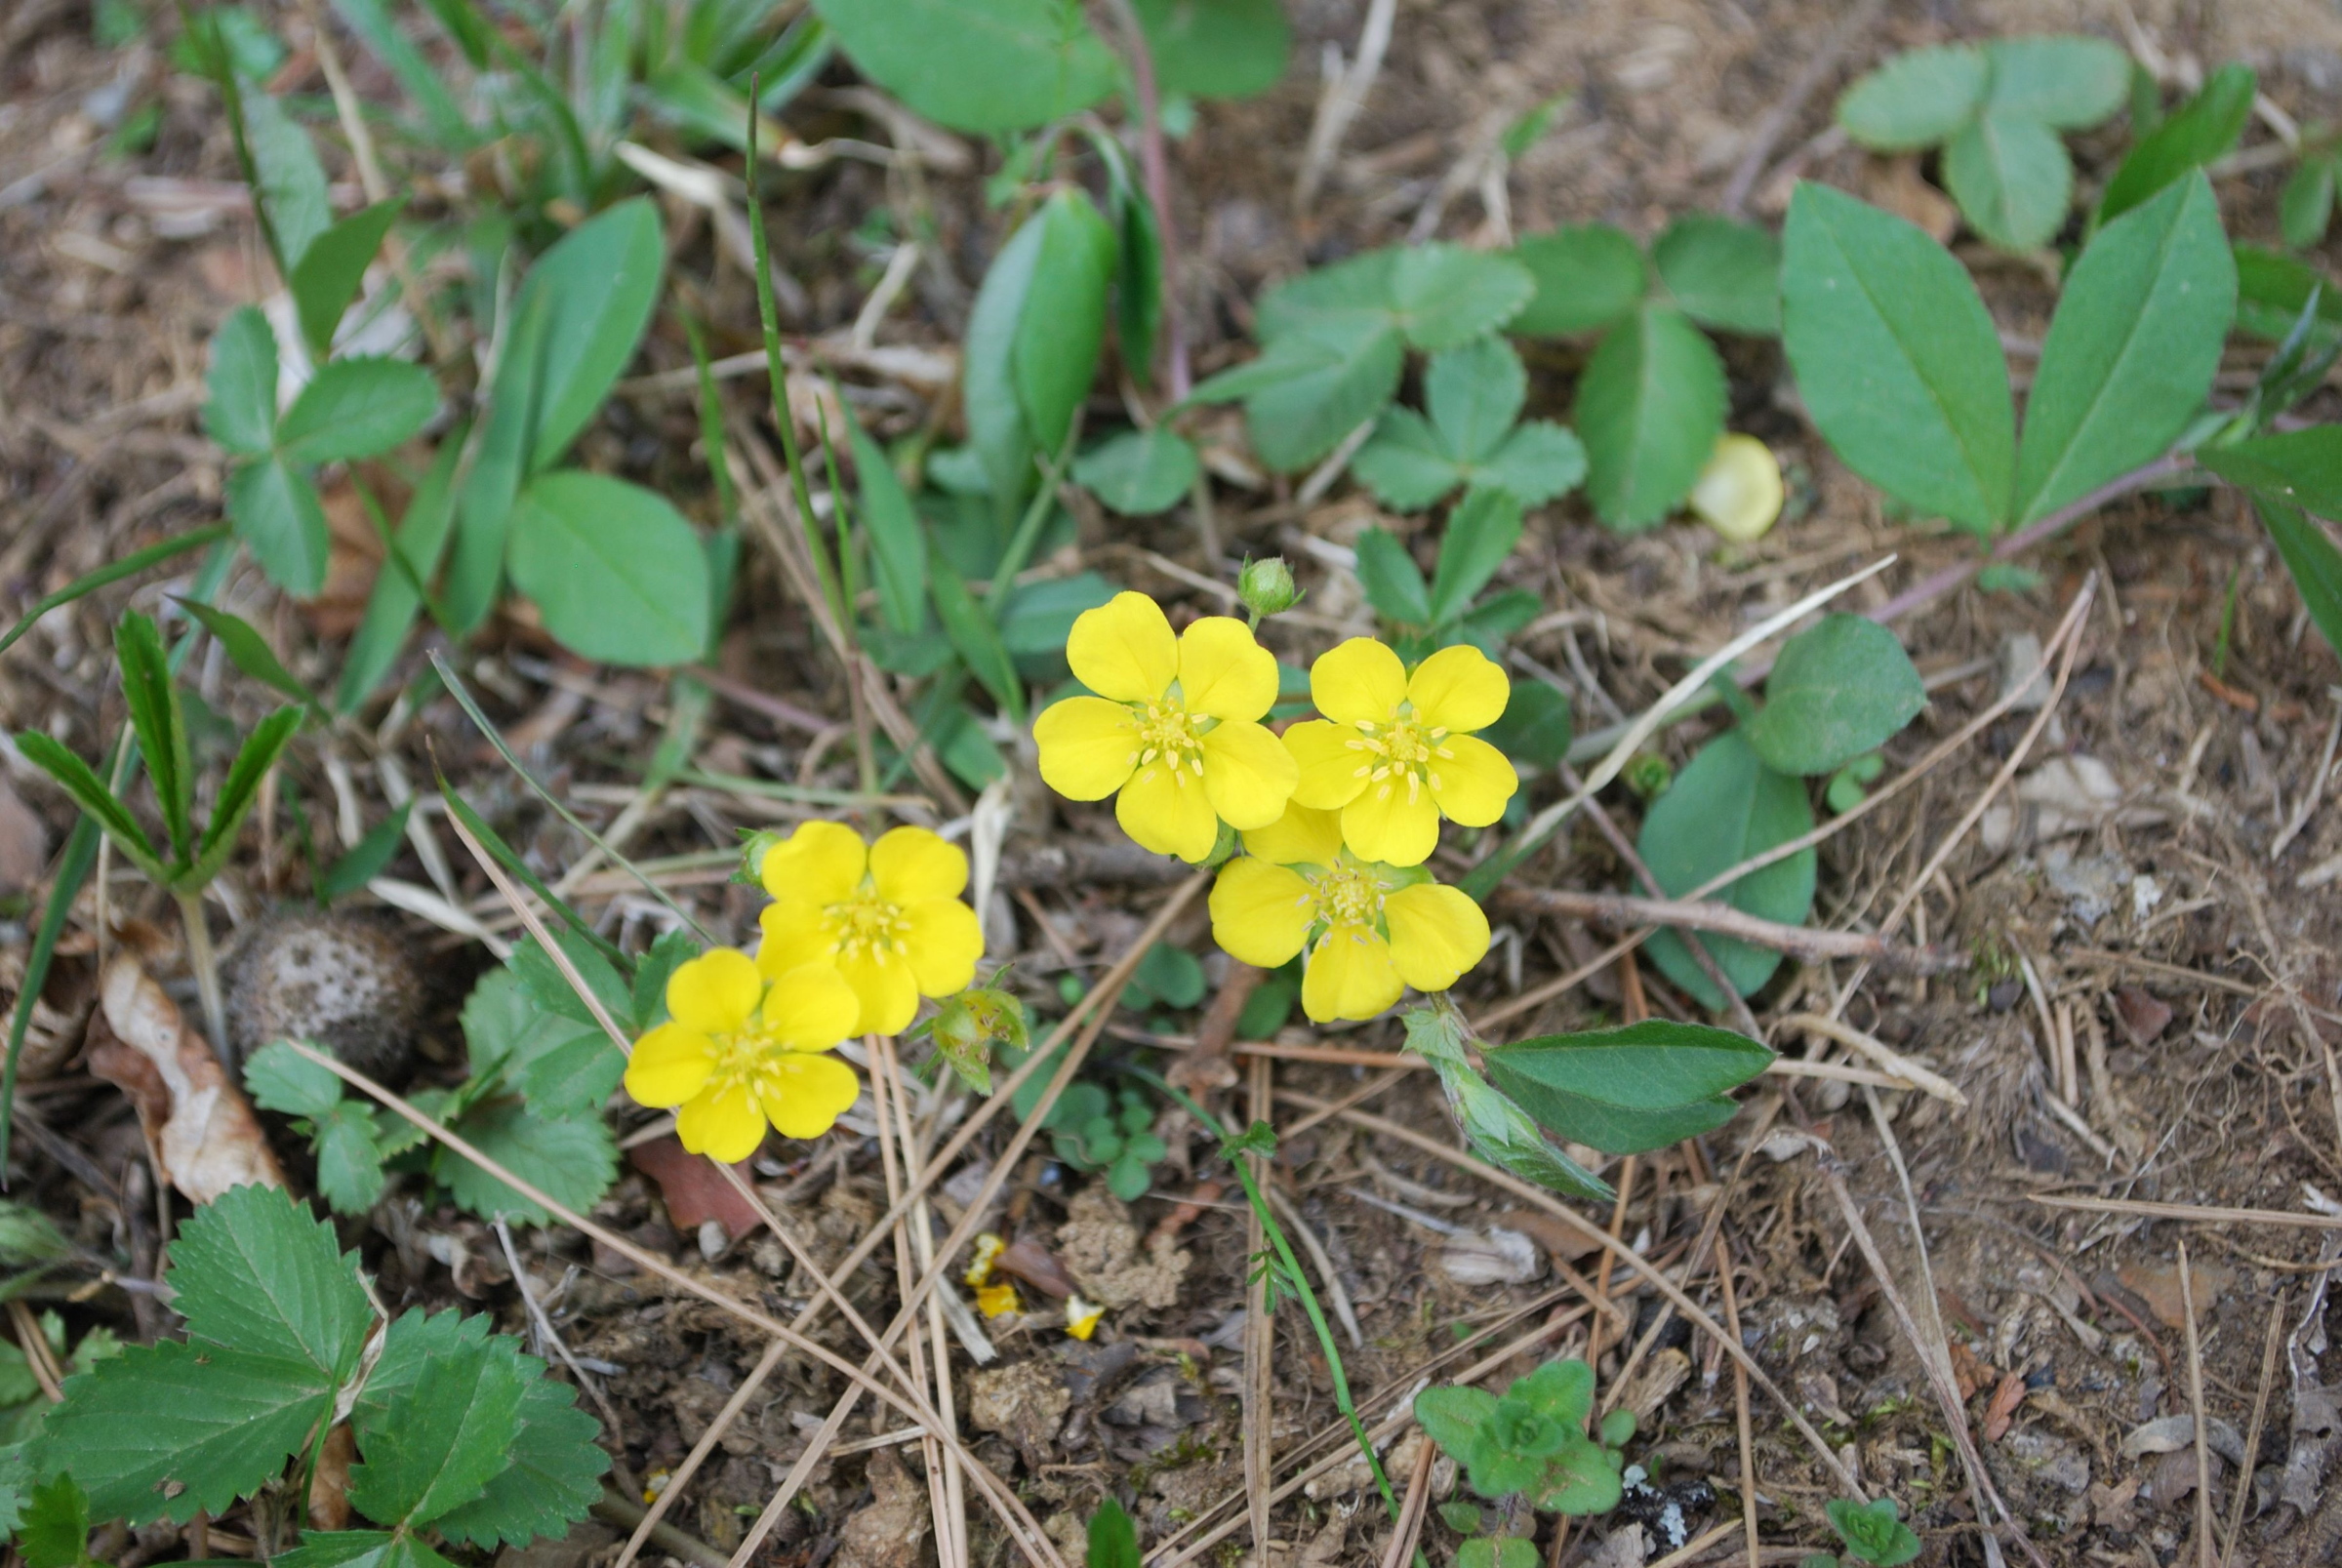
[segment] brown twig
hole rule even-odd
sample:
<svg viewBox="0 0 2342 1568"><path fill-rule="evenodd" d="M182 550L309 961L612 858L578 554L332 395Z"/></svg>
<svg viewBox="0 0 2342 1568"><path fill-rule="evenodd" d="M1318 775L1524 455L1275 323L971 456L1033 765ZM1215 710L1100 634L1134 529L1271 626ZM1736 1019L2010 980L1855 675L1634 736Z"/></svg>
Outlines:
<svg viewBox="0 0 2342 1568"><path fill-rule="evenodd" d="M2283 1305L2281 1290L2277 1300L2273 1301L2265 1337L2264 1355L2258 1383L2253 1414L2238 1472L2238 1480L2220 1562L2223 1568L2229 1568L2254 1490L2253 1479L2260 1442L2263 1435L2282 1335Z"/></svg>
<svg viewBox="0 0 2342 1568"><path fill-rule="evenodd" d="M1761 1549L1757 1518L1753 1424L1747 1373L1737 1360L1734 1364L1734 1401L1742 1499L1742 1519L1750 1563L1758 1562ZM1732 1281L1733 1266L1728 1245L1721 1249L1716 1271L1725 1328L1738 1344L1741 1329L1735 1289Z"/></svg>
<svg viewBox="0 0 2342 1568"><path fill-rule="evenodd" d="M1408 1561L1423 1527L1431 1499L1430 1477L1437 1453L1436 1445L1427 1439L1421 1443L1411 1469L1399 1519L1390 1544L1380 1562L1380 1568L1400 1568Z"/></svg>
<svg viewBox="0 0 2342 1568"><path fill-rule="evenodd" d="M1761 919L1721 902L1652 899L1629 895L1507 886L1498 895L1502 902L1619 930L1649 925L1706 931L1760 945L1811 964L1848 959L1868 960L1886 974L1931 975L1949 973L1969 967L1965 954L1903 945L1866 934L1797 926Z"/></svg>
<svg viewBox="0 0 2342 1568"><path fill-rule="evenodd" d="M2197 1560L2199 1568L2214 1568L2215 1548L2208 1439L2208 1415L2203 1395L2201 1356L2189 1252L2184 1237L2177 1244L2179 1283L2184 1318L2184 1337L2197 1474L2196 1502ZM2241 1483L2249 1486L2248 1472Z"/></svg>

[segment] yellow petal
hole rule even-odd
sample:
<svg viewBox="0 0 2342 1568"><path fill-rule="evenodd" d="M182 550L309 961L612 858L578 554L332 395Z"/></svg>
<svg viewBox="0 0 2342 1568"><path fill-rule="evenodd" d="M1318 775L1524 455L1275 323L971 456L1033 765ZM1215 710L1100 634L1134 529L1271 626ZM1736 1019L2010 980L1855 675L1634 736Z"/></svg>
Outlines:
<svg viewBox="0 0 2342 1568"><path fill-rule="evenodd" d="M1045 784L1067 798L1082 801L1101 800L1122 786L1134 770L1139 753L1139 728L1133 710L1121 703L1078 695L1054 704L1036 718L1033 732L1038 750L1038 767Z"/></svg>
<svg viewBox="0 0 2342 1568"><path fill-rule="evenodd" d="M759 971L768 979L776 979L787 972L808 964L828 964L835 950L835 934L830 930L820 905L804 899L783 898L767 905L758 915L762 939L755 958Z"/></svg>
<svg viewBox="0 0 2342 1568"><path fill-rule="evenodd" d="M745 1082L728 1080L712 1085L679 1108L676 1127L677 1136L686 1150L731 1164L747 1158L762 1144L766 1124L762 1109Z"/></svg>
<svg viewBox="0 0 2342 1568"><path fill-rule="evenodd" d="M850 1066L832 1056L785 1051L761 1077L759 1100L764 1114L784 1138L814 1139L828 1131L842 1113L853 1106L860 1093L860 1081Z"/></svg>
<svg viewBox="0 0 2342 1568"><path fill-rule="evenodd" d="M767 1035L795 1051L822 1051L831 1048L855 1031L862 1010L861 997L828 961L791 968L776 977L761 1008L761 1023Z"/></svg>
<svg viewBox="0 0 2342 1568"><path fill-rule="evenodd" d="M1205 794L1218 815L1238 830L1268 826L1282 816L1298 781L1298 763L1276 736L1260 724L1241 720L1224 720L1202 738Z"/></svg>
<svg viewBox="0 0 2342 1568"><path fill-rule="evenodd" d="M1687 499L1690 508L1727 541L1751 542L1768 531L1782 511L1785 488L1778 461L1767 445L1751 435L1736 433L1722 436Z"/></svg>
<svg viewBox="0 0 2342 1568"><path fill-rule="evenodd" d="M1499 749L1474 737L1459 735L1446 738L1433 761L1429 777L1431 791L1442 814L1465 825L1483 826L1498 822L1518 785L1517 771Z"/></svg>
<svg viewBox="0 0 2342 1568"><path fill-rule="evenodd" d="M926 828L904 826L885 832L871 847L869 858L871 877L879 897L900 905L933 899L956 899L969 883L969 863L964 851Z"/></svg>
<svg viewBox="0 0 2342 1568"><path fill-rule="evenodd" d="M978 1287L974 1293L978 1307L987 1318L995 1318L1020 1310L1021 1305L1015 1286L1006 1280Z"/></svg>
<svg viewBox="0 0 2342 1568"><path fill-rule="evenodd" d="M1246 831L1243 840L1247 853L1278 865L1312 865L1329 868L1336 864L1343 846L1339 813L1303 806L1295 801L1273 824Z"/></svg>
<svg viewBox="0 0 2342 1568"><path fill-rule="evenodd" d="M1279 686L1275 657L1256 642L1253 632L1243 622L1228 617L1205 617L1191 624L1179 637L1179 679L1185 704L1191 713L1228 720L1258 721L1274 704Z"/></svg>
<svg viewBox="0 0 2342 1568"><path fill-rule="evenodd" d="M903 912L908 925L905 937L908 959L919 992L932 997L948 996L966 988L974 978L975 968L985 949L979 919L970 905L956 898L928 900L909 905Z"/></svg>
<svg viewBox="0 0 2342 1568"><path fill-rule="evenodd" d="M835 822L807 822L767 852L760 873L767 892L775 898L797 898L824 905L848 899L861 885L867 863L867 850L859 833Z"/></svg>
<svg viewBox="0 0 2342 1568"><path fill-rule="evenodd" d="M1379 1016L1397 1000L1403 988L1387 942L1369 927L1349 924L1330 931L1309 956L1305 968L1302 995L1304 1011L1313 1022L1361 1021Z"/></svg>
<svg viewBox="0 0 2342 1568"><path fill-rule="evenodd" d="M1370 638L1351 638L1317 659L1312 666L1312 701L1325 717L1343 723L1382 723L1390 720L1407 694L1407 676L1398 657L1389 646Z"/></svg>
<svg viewBox="0 0 2342 1568"><path fill-rule="evenodd" d="M755 1011L763 993L764 982L754 961L738 949L719 946L678 967L668 980L665 992L668 1011L676 1022L706 1033L729 1032L742 1026Z"/></svg>
<svg viewBox="0 0 2342 1568"><path fill-rule="evenodd" d="M1285 964L1300 952L1314 915L1314 894L1307 881L1298 872L1257 858L1240 857L1230 861L1219 872L1208 900L1215 942L1234 959L1266 969Z"/></svg>
<svg viewBox="0 0 2342 1568"><path fill-rule="evenodd" d="M702 1091L713 1069L713 1044L702 1032L669 1023L642 1034L630 1054L624 1080L627 1094L639 1104L656 1108L670 1108L686 1102Z"/></svg>
<svg viewBox="0 0 2342 1568"><path fill-rule="evenodd" d="M1152 853L1171 855L1193 864L1208 857L1217 840L1218 819L1201 780L1191 770L1175 770L1162 757L1140 768L1116 798L1117 821L1134 841Z"/></svg>
<svg viewBox="0 0 2342 1568"><path fill-rule="evenodd" d="M899 958L870 948L855 954L840 953L835 964L838 972L860 1000L860 1010L852 1033L897 1035L913 1021L919 995L909 965Z"/></svg>
<svg viewBox="0 0 2342 1568"><path fill-rule="evenodd" d="M1437 841L1439 812L1431 792L1411 777L1392 777L1371 784L1343 810L1340 817L1344 840L1352 853L1360 860L1401 866L1419 865L1430 856Z"/></svg>
<svg viewBox="0 0 2342 1568"><path fill-rule="evenodd" d="M1417 667L1408 684L1408 696L1422 724L1454 732L1475 732L1496 721L1509 702L1510 682L1503 669L1474 646L1458 645L1435 652Z"/></svg>
<svg viewBox="0 0 2342 1568"><path fill-rule="evenodd" d="M1312 808L1334 810L1350 803L1365 785L1369 770L1358 733L1349 725L1320 720L1307 720L1290 725L1280 738L1299 765L1294 800Z"/></svg>
<svg viewBox="0 0 2342 1568"><path fill-rule="evenodd" d="M1384 905L1393 963L1400 978L1420 991L1442 991L1485 957L1490 942L1490 927L1480 906L1458 888L1427 883L1401 889L1388 896Z"/></svg>
<svg viewBox="0 0 2342 1568"><path fill-rule="evenodd" d="M1178 674L1178 646L1164 613L1150 597L1125 590L1105 605L1082 613L1071 627L1066 652L1072 673L1094 694L1117 702L1142 702L1161 696Z"/></svg>

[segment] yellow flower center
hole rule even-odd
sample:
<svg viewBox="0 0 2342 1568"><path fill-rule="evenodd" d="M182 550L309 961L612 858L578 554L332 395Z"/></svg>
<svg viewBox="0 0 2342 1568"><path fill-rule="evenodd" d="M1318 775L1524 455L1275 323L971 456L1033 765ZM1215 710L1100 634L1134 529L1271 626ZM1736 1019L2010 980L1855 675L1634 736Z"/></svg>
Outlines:
<svg viewBox="0 0 2342 1568"><path fill-rule="evenodd" d="M1143 769L1160 762L1171 770L1175 783L1185 785L1188 771L1200 783L1203 773L1203 756L1198 722L1176 696L1169 695L1130 705L1139 722L1134 766Z"/></svg>
<svg viewBox="0 0 2342 1568"><path fill-rule="evenodd" d="M1375 927L1381 916L1385 888L1372 868L1344 856L1342 862L1314 878L1312 887L1317 918L1329 927L1357 926Z"/></svg>
<svg viewBox="0 0 2342 1568"><path fill-rule="evenodd" d="M901 905L881 898L874 889L867 887L844 902L828 905L825 911L827 923L836 942L840 959L869 956L879 960L906 955L909 924Z"/></svg>
<svg viewBox="0 0 2342 1568"><path fill-rule="evenodd" d="M787 1048L761 1026L761 1020L753 1018L738 1030L710 1035L714 1065L710 1081L734 1085L751 1094L765 1087L777 1087L777 1075L773 1071Z"/></svg>
<svg viewBox="0 0 2342 1568"><path fill-rule="evenodd" d="M1363 754L1354 776L1366 779L1375 789L1377 799L1389 799L1403 779L1409 804L1417 800L1423 787L1440 788L1437 763L1454 758L1453 750L1446 744L1451 732L1447 727L1429 727L1419 720L1410 705L1403 705L1389 722L1363 721L1353 725L1353 734L1345 744L1350 749Z"/></svg>

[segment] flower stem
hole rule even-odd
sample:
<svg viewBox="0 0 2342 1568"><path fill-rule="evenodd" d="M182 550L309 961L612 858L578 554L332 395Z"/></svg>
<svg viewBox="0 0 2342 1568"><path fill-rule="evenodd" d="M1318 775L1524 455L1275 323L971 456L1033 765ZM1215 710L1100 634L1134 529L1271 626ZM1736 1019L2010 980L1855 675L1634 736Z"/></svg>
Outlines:
<svg viewBox="0 0 2342 1568"><path fill-rule="evenodd" d="M175 894L182 917L190 965L196 980L207 1031L211 1038L215 1054L232 1075L237 1066L227 1031L217 962L202 905L201 888Z"/></svg>

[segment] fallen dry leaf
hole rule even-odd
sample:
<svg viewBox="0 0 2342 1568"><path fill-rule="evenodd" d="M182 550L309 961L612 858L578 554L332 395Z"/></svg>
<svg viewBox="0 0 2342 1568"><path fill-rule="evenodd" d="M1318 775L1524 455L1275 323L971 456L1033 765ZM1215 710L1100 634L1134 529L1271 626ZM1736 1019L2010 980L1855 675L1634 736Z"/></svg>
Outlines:
<svg viewBox="0 0 2342 1568"><path fill-rule="evenodd" d="M657 1182L674 1228L686 1234L696 1232L709 1219L718 1222L731 1241L739 1239L763 1223L759 1211L723 1177L713 1160L686 1151L672 1134L639 1145L627 1151L629 1162ZM750 1163L746 1160L734 1167L745 1180L752 1180Z"/></svg>
<svg viewBox="0 0 2342 1568"><path fill-rule="evenodd" d="M2153 1311L2154 1315L2169 1327L2185 1328L2186 1314L2177 1265L2141 1265L2126 1266L2118 1272L2119 1281ZM2231 1286L2232 1272L2218 1265L2193 1264L2189 1283L2193 1291L2195 1309L2201 1321Z"/></svg>
<svg viewBox="0 0 2342 1568"><path fill-rule="evenodd" d="M2169 1025L2174 1015L2172 1008L2143 988L2135 985L2125 985L2117 989L2112 995L2112 1008L2117 1022L2133 1046L2145 1047L2159 1038Z"/></svg>
<svg viewBox="0 0 2342 1568"><path fill-rule="evenodd" d="M2008 1431L2013 1422L2015 1411L2025 1398L2027 1387L2023 1379L2013 1372L2004 1375L1996 1388L1987 1410L1983 1426L1983 1435L1986 1442L1999 1442Z"/></svg>
<svg viewBox="0 0 2342 1568"><path fill-rule="evenodd" d="M308 1515L310 1528L322 1531L347 1530L352 1511L347 1495L350 1468L356 1458L353 1430L345 1421L330 1427L322 1445L308 1494Z"/></svg>
<svg viewBox="0 0 2342 1568"><path fill-rule="evenodd" d="M1960 220L1956 203L1921 177L1918 155L1870 160L1861 192L1868 201L1905 219L1930 235L1939 244L1948 244Z"/></svg>
<svg viewBox="0 0 2342 1568"><path fill-rule="evenodd" d="M288 1185L242 1090L227 1077L208 1043L131 953L123 952L108 961L101 981L100 1010L91 1020L88 1058L93 1073L116 1085L131 1099L164 1179L195 1203L209 1203L235 1186Z"/></svg>
<svg viewBox="0 0 2342 1568"><path fill-rule="evenodd" d="M1950 1353L1957 1384L1963 1404L1996 1379L1995 1369L1978 1357L1965 1342L1955 1339L1950 1342Z"/></svg>
<svg viewBox="0 0 2342 1568"><path fill-rule="evenodd" d="M1073 1295L1073 1282L1054 1254L1043 1243L1022 1236L1002 1250L992 1262L997 1271L1013 1275L1043 1295L1062 1301Z"/></svg>

